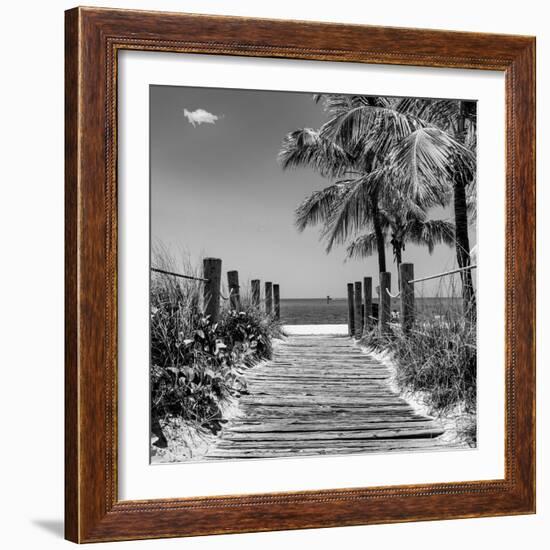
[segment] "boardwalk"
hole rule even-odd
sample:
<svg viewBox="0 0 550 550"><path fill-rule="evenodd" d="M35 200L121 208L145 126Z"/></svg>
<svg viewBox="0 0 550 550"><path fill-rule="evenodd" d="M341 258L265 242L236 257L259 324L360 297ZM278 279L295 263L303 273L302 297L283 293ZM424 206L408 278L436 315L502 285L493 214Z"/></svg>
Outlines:
<svg viewBox="0 0 550 550"><path fill-rule="evenodd" d="M430 449L447 446L436 439L445 432L438 421L415 412L411 406L390 389L388 368L362 351L347 337L322 335L318 336L291 336L277 347L273 360L252 369L247 374L249 394L240 399L240 413L224 428L220 442L207 454L210 459L233 459L380 452Z"/></svg>

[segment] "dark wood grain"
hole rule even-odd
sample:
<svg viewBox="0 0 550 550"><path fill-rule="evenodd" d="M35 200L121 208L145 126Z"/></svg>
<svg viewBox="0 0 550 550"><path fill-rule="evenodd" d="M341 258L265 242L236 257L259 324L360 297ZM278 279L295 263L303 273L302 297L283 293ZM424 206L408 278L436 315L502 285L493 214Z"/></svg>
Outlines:
<svg viewBox="0 0 550 550"><path fill-rule="evenodd" d="M66 538L76 542L85 542L334 526L531 513L535 510L535 42L532 37L266 20L84 8L76 8L66 13L66 516ZM119 501L117 494L117 247L116 112L117 52L123 49L327 60L504 71L506 79L506 209L506 478L459 483L315 491L292 493L144 501Z"/></svg>
<svg viewBox="0 0 550 550"><path fill-rule="evenodd" d="M65 391L65 489L65 537L71 540L78 540L78 497L79 493L78 474L78 398L77 394L78 382L78 290L77 281L78 259L77 255L78 239L77 220L78 184L78 39L77 33L67 32L65 38L65 215ZM78 12L73 10L66 14L66 29L77 27Z"/></svg>

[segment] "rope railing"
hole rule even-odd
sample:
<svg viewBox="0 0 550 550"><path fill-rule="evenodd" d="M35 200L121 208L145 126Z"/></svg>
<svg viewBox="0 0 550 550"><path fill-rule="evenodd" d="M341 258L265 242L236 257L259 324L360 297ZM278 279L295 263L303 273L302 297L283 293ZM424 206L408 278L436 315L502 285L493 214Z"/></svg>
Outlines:
<svg viewBox="0 0 550 550"><path fill-rule="evenodd" d="M221 298L225 301L226 301L230 300L231 296L235 294L233 291L233 289L230 289L229 296L224 296L220 289L220 294L219 292L220 298Z"/></svg>
<svg viewBox="0 0 550 550"><path fill-rule="evenodd" d="M200 277L188 275L154 267L150 267L150 271L161 274L204 283L205 313L214 322L218 321L220 310L220 300L229 301L231 309L236 310L240 308L240 295L238 275L238 270L227 271L228 281L228 296L224 295L221 291L221 271L222 261L218 258L204 258L203 263L203 273L206 277ZM280 319L280 287L278 283L266 282L265 287L266 297L264 301L266 311L270 316L273 312L276 319ZM260 308L260 280L255 279L251 281L252 295L252 303L255 307Z"/></svg>
<svg viewBox="0 0 550 550"><path fill-rule="evenodd" d="M428 280L445 276L460 272L466 271L470 269L478 268L476 264L472 264L474 265L467 266L449 271L417 279L409 280L408 283L411 284Z"/></svg>
<svg viewBox="0 0 550 550"><path fill-rule="evenodd" d="M392 315L392 299L400 299L401 312L400 317L401 326L404 332L411 332L415 319L415 295L414 284L433 279L439 278L477 268L477 264L474 264L419 278L414 278L414 267L412 263L401 263L399 267L398 280L398 290L395 294L391 294L391 272L380 272L380 283L376 288L378 295L378 322L380 335L388 332ZM372 326L371 313L375 305L372 300L372 277L364 277L363 281L347 282L348 320L348 332L350 336L360 337L364 332L364 328Z"/></svg>
<svg viewBox="0 0 550 550"><path fill-rule="evenodd" d="M151 271L163 274L177 277L182 278L189 280L195 280L203 282L209 282L209 279L198 277L186 275L174 272L164 270L157 268L151 267ZM230 289L229 296L224 296L220 291L220 298L226 301L230 299L231 295L233 294L233 290Z"/></svg>
<svg viewBox="0 0 550 550"><path fill-rule="evenodd" d="M385 289L388 295L392 298L397 298L401 295L401 291L398 292L394 295L390 292L388 288Z"/></svg>
<svg viewBox="0 0 550 550"><path fill-rule="evenodd" d="M151 271L167 275L173 276L190 280L195 280L205 282L209 282L209 279L198 277L186 275L169 271L163 270L158 268L150 267Z"/></svg>
<svg viewBox="0 0 550 550"><path fill-rule="evenodd" d="M410 280L407 283L412 284L424 281L442 277L464 271L477 268L477 265L474 264L472 265L441 273L421 278ZM387 287L386 289L387 294L392 298L399 298L401 294L401 291L397 292L394 296Z"/></svg>

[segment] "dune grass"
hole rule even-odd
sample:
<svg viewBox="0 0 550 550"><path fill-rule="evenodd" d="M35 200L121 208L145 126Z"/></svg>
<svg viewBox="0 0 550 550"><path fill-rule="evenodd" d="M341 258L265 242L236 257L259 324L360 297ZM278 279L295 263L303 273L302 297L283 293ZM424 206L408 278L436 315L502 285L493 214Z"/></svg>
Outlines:
<svg viewBox="0 0 550 550"><path fill-rule="evenodd" d="M423 403L432 414L443 417L454 417L462 419L459 434L469 445L476 445L477 359L476 327L468 322L468 316L462 313L458 296L450 305L448 300L434 301L435 305L429 315L417 315L415 323L410 332L405 333L398 324L392 324L390 332L381 337L376 329L362 337L361 344L389 352L395 367L395 382L401 391L413 395ZM457 296L454 281L442 283L438 292L438 296Z"/></svg>
<svg viewBox="0 0 550 550"><path fill-rule="evenodd" d="M151 337L151 362L150 366L152 455L163 455L161 450L171 446L170 438L179 437L185 432L194 436L184 436L184 443L191 451L198 446L191 439L217 435L226 419L226 413L233 402L246 392L246 382L243 374L246 369L271 356L273 338L281 335L280 324L260 309L253 306L247 295L241 296L241 306L238 311L231 311L227 302L223 304L219 321L215 324L203 314L202 282L152 272L150 293L151 299L150 327ZM187 258L178 266L165 249L155 249L153 256L153 265L167 271L199 275Z"/></svg>

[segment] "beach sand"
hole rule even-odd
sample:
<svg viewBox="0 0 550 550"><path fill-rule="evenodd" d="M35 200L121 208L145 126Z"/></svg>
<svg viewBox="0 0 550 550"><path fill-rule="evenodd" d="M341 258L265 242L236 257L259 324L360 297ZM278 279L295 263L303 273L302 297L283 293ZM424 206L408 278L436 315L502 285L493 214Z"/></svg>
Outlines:
<svg viewBox="0 0 550 550"><path fill-rule="evenodd" d="M290 335L348 335L348 324L325 324L323 325L283 325L283 330L285 334Z"/></svg>

